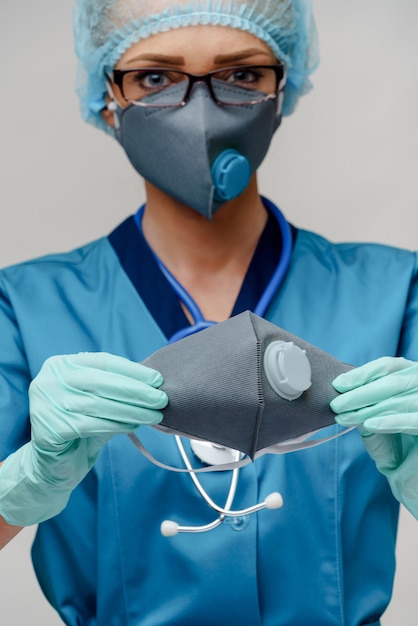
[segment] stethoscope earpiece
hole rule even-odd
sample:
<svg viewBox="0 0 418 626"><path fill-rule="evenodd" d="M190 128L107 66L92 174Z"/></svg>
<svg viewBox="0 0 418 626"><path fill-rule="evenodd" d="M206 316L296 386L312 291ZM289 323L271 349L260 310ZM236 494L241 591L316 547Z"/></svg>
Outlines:
<svg viewBox="0 0 418 626"><path fill-rule="evenodd" d="M163 521L160 528L161 534L165 537L173 537L180 533L197 533L206 532L215 528L221 524L228 517L242 517L259 511L264 509L273 510L283 507L283 499L280 493L276 492L272 492L265 498L263 502L241 510L233 511L219 507L214 507L211 502L210 498L205 497L205 501L220 514L219 518L209 524L200 526L182 526L172 520L167 520Z"/></svg>
<svg viewBox="0 0 418 626"><path fill-rule="evenodd" d="M175 536L180 532L179 529L179 525L175 522L170 520L167 520L163 521L160 528L161 534L165 537L171 537Z"/></svg>

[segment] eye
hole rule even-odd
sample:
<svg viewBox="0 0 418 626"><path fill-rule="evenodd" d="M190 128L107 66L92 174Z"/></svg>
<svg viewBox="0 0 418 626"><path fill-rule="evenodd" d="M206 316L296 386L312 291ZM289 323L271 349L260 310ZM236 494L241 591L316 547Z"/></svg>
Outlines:
<svg viewBox="0 0 418 626"><path fill-rule="evenodd" d="M173 81L172 81L167 73L154 71L150 72L136 72L134 75L134 79L137 84L144 89L149 90L159 90L167 87L171 85Z"/></svg>
<svg viewBox="0 0 418 626"><path fill-rule="evenodd" d="M246 86L252 85L260 80L261 76L261 72L256 68L249 68L247 67L238 69L226 75L226 77L222 79L230 83Z"/></svg>
<svg viewBox="0 0 418 626"><path fill-rule="evenodd" d="M168 88L180 82L185 80L185 76L181 73L167 69L153 68L142 69L127 71L123 77L123 94L126 99L133 101L139 101L147 96L155 94Z"/></svg>
<svg viewBox="0 0 418 626"><path fill-rule="evenodd" d="M212 76L216 80L211 83L214 88L218 80L224 86L229 85L241 90L250 91L254 93L258 92L267 95L271 97L275 97L278 85L277 84L276 66L241 66L226 68L218 72L214 72ZM224 101L224 94L219 94L219 100Z"/></svg>

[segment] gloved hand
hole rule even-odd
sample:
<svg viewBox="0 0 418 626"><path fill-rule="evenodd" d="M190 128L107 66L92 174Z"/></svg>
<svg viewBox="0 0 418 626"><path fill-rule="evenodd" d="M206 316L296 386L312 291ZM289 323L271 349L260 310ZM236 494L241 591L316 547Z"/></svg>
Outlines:
<svg viewBox="0 0 418 626"><path fill-rule="evenodd" d="M45 361L39 373L29 387L30 416L32 433L30 442L6 459L0 470L0 514L11 525L24 526L38 523L56 515L65 507L72 491L85 476L94 464L103 445L115 434L131 432L143 424L156 424L162 420L161 410L168 404L167 394L157 389L163 382L162 375L152 369L118 356L102 353L81 353L76 355L55 356Z"/></svg>
<svg viewBox="0 0 418 626"><path fill-rule="evenodd" d="M330 406L337 415L335 421L344 426L357 426L367 450L376 463L378 470L386 476L395 497L418 519L418 363L401 358L383 357L339 376L333 382L334 388L342 394L333 400Z"/></svg>

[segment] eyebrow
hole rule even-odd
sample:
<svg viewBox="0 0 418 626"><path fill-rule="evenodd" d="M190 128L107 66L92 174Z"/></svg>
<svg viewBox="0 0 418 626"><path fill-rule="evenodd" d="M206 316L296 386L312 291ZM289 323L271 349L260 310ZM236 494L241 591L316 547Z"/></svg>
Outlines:
<svg viewBox="0 0 418 626"><path fill-rule="evenodd" d="M150 53L143 53L145 54L140 54L128 60L127 64L141 60L152 61L157 63L173 65L183 65L185 61L183 56L175 56L158 54Z"/></svg>
<svg viewBox="0 0 418 626"><path fill-rule="evenodd" d="M259 55L270 56L267 51L256 48L249 48L236 53L221 55L217 55L214 60L214 64L222 64L226 63L235 62L254 56Z"/></svg>
<svg viewBox="0 0 418 626"><path fill-rule="evenodd" d="M234 53L222 55L217 55L214 60L214 65L221 65L227 63L233 63L254 56L259 55L270 56L267 51L262 50L258 48L250 48ZM177 65L179 66L184 65L185 61L184 57L151 53L143 53L131 58L126 64L130 64L142 60L151 61L160 64L173 65Z"/></svg>

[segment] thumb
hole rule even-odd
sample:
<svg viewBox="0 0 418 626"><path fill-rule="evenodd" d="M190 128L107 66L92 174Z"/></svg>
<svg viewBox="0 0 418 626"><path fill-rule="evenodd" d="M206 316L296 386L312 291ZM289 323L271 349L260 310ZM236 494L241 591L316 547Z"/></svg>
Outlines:
<svg viewBox="0 0 418 626"><path fill-rule="evenodd" d="M363 443L369 455L375 462L378 470L384 474L390 473L392 471L396 470L400 463L402 458L401 441L398 435L379 434L371 433L363 427L359 428Z"/></svg>

